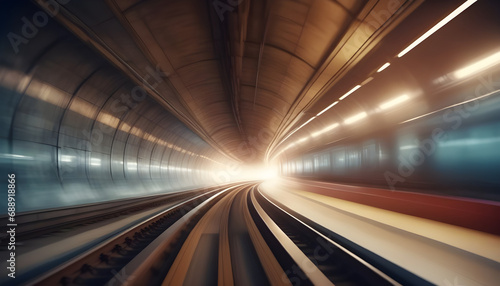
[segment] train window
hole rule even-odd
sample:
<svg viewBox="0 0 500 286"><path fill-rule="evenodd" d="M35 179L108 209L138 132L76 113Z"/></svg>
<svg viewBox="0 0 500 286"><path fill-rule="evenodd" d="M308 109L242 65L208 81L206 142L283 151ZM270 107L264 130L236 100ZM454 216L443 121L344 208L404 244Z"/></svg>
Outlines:
<svg viewBox="0 0 500 286"><path fill-rule="evenodd" d="M321 165L323 169L324 170L325 170L330 167L330 155L328 153L321 155Z"/></svg>
<svg viewBox="0 0 500 286"><path fill-rule="evenodd" d="M311 159L304 159L304 164L303 169L304 173L312 173L313 171L313 160Z"/></svg>
<svg viewBox="0 0 500 286"><path fill-rule="evenodd" d="M320 169L322 166L320 162L319 155L315 155L314 158L314 165L313 167L316 171L316 169Z"/></svg>
<svg viewBox="0 0 500 286"><path fill-rule="evenodd" d="M349 169L359 169L361 165L361 152L358 150L352 149L347 152L347 165Z"/></svg>
<svg viewBox="0 0 500 286"><path fill-rule="evenodd" d="M296 173L301 174L303 171L303 167L302 160L300 159L298 160L297 160L295 164L296 166Z"/></svg>
<svg viewBox="0 0 500 286"><path fill-rule="evenodd" d="M363 167L373 167L378 165L378 158L379 156L376 143L371 143L369 144L365 144L363 147L362 159L362 163Z"/></svg>

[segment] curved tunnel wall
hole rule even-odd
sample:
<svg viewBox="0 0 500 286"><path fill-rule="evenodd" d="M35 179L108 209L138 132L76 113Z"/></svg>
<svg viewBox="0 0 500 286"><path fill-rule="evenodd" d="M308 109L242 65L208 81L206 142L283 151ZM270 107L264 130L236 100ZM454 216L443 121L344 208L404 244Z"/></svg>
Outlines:
<svg viewBox="0 0 500 286"><path fill-rule="evenodd" d="M41 11L35 6L26 7L26 3L4 8L0 26L3 34L12 36L2 38L0 50L0 94L2 101L0 108L0 171L6 178L8 173L15 173L17 180L17 212L66 206L190 189L214 184L210 170L218 169L224 158L178 120L150 98L142 87L134 84L92 50L78 40L52 19L30 31L26 19L33 25L29 16ZM158 74L151 74L151 81L162 79ZM2 205L0 209L5 214L7 207ZM24 38L16 38L12 33Z"/></svg>

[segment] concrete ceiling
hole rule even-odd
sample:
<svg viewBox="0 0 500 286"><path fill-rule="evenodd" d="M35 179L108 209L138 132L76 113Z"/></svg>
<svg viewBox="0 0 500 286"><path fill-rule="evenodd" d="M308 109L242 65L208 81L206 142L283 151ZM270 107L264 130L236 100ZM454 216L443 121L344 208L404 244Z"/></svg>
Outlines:
<svg viewBox="0 0 500 286"><path fill-rule="evenodd" d="M92 0L68 2L55 16L59 21L84 41L91 45L138 84L142 85L159 104L170 111L216 149L228 157L242 161L262 161L269 157L288 133L310 117L305 116L308 109L328 91L390 31L423 1L369 0L217 0L213 1L191 0ZM162 78L160 82L150 83L150 77ZM45 5L46 1L38 0L38 4Z"/></svg>

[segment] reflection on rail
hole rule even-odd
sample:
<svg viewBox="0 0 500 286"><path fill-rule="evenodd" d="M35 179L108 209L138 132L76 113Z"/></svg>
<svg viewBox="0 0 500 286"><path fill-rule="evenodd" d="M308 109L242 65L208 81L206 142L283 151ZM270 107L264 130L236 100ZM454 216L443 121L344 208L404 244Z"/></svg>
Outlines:
<svg viewBox="0 0 500 286"><path fill-rule="evenodd" d="M55 259L48 257L37 267L20 275L18 282L40 285L120 285L126 283L130 285L432 285L428 280L352 241L296 211L290 206L263 191L259 182L247 182L209 189L193 191L177 197L170 195L166 203L164 198L154 198L159 204L145 206L146 201L124 202L125 206L136 211L127 215L141 217L129 225L113 230L113 224L120 222L116 218L124 209L116 206L116 210L109 210L104 229L111 230L97 242L75 251L71 258L66 257ZM95 217L89 217L89 222L66 222L75 234L82 234L81 240L89 233L82 230L87 225L97 227ZM50 227L50 221L44 222L48 241L60 239L50 230L62 222L53 218L55 224ZM48 243L42 247L48 252L57 248L57 244ZM25 236L34 235L29 230Z"/></svg>

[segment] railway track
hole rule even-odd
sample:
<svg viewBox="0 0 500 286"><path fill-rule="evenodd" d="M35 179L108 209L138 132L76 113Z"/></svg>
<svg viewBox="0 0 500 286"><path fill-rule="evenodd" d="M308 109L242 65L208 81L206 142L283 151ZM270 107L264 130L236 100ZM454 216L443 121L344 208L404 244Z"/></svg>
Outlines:
<svg viewBox="0 0 500 286"><path fill-rule="evenodd" d="M287 268L286 274L289 279L301 285L433 285L427 281L391 262L347 240L317 223L310 220L300 215L289 208L267 197L260 190L252 193L251 198L253 202L254 209L253 213L255 218L260 219L261 229L268 229L269 242L276 238L274 249L278 257L287 256L279 262ZM285 255L278 253L286 251Z"/></svg>
<svg viewBox="0 0 500 286"><path fill-rule="evenodd" d="M138 212L167 204L171 202L180 201L190 198L208 191L204 189L199 190L195 190L164 195L159 195L142 198L126 199L110 202L89 204L75 207L63 208L22 213L16 216L16 221L19 226L16 233L17 239L27 240L60 231L62 229L69 229L91 224L119 217L133 214ZM0 245L5 245L7 236L5 235L4 226L1 227ZM7 217L0 217L0 219L7 219Z"/></svg>
<svg viewBox="0 0 500 286"><path fill-rule="evenodd" d="M332 238L325 230L293 214L278 202L273 202L258 191L258 183L242 183L208 192L178 204L107 240L90 250L61 265L56 269L29 282L36 285L222 285L406 285L421 282L390 271L390 267L381 267L381 260L374 264Z"/></svg>
<svg viewBox="0 0 500 286"><path fill-rule="evenodd" d="M279 260L287 269L286 273L288 278L297 283L309 285L402 285L397 282L364 261L354 254L333 241L300 221L269 200L259 193L253 193L252 198L256 211L263 223L267 226L274 237L279 240L278 244L274 249L287 253L289 257Z"/></svg>
<svg viewBox="0 0 500 286"><path fill-rule="evenodd" d="M42 276L28 282L28 284L41 285L103 285L107 283L112 282L114 278L120 278L120 271L131 261L169 229L176 225L189 226L190 221L195 218L194 214L203 206L204 207L217 197L223 190L217 189L207 193L201 194L173 206L117 234L112 236L96 246L82 253ZM182 234L185 229L170 236L172 244L176 243L176 239L182 238Z"/></svg>
<svg viewBox="0 0 500 286"><path fill-rule="evenodd" d="M256 225L252 223L247 206L247 194L253 190L254 184L247 184L233 189L222 199L203 217L187 239L174 263L160 285L289 285L288 281L276 281L275 273L283 274L281 269L276 261L262 263L263 259L272 259L267 248L257 250L255 245L265 246L265 242L260 235Z"/></svg>

